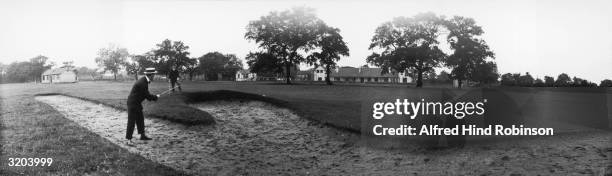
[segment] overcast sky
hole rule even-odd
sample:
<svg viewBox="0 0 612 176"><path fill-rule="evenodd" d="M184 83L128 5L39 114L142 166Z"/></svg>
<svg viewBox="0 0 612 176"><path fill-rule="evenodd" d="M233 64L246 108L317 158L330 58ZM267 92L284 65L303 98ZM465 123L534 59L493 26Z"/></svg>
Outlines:
<svg viewBox="0 0 612 176"><path fill-rule="evenodd" d="M283 1L279 0L223 1L201 1L189 0L177 1L153 0L114 1L110 0L90 1L53 1L1 0L0 5L0 62L6 64L16 61L23 61L38 55L48 56L56 63L72 60L78 66L98 67L94 62L98 49L113 43L127 48L131 54L143 54L165 39L180 40L190 46L191 57L198 57L208 52L216 51L235 54L243 59L248 52L256 50L256 44L243 39L247 23L273 11L280 11L299 6L307 6L316 9L316 14L329 25L339 28L350 50L350 55L339 62L340 66L359 66L365 64L365 58L373 52L367 49L376 26L398 16L412 16L421 12L433 12L440 15L450 16L459 15L473 18L485 31L484 38L496 54L499 72L529 72L540 79L545 75L557 75L562 72L597 82L612 78L612 0L511 0L497 1L493 0L389 1L373 0L351 1L347 0L329 1Z"/></svg>

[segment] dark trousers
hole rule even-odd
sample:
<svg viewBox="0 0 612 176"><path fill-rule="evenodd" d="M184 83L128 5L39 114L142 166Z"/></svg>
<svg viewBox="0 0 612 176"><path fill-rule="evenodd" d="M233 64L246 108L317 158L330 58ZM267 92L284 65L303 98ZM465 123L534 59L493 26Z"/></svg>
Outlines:
<svg viewBox="0 0 612 176"><path fill-rule="evenodd" d="M172 91L174 91L175 85L176 84L178 88L179 91L183 91L181 90L181 86L179 82L176 81L178 80L173 80L169 81L171 82Z"/></svg>
<svg viewBox="0 0 612 176"><path fill-rule="evenodd" d="M134 129L135 124L137 126L138 134L144 135L145 131L144 122L144 117L143 112L141 108L132 108L128 107L128 121L127 128L126 139L131 139Z"/></svg>

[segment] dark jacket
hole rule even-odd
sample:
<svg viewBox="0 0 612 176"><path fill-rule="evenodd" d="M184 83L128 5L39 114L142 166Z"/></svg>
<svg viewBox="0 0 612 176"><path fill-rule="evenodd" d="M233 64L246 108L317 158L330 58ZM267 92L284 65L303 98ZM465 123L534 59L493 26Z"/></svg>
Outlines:
<svg viewBox="0 0 612 176"><path fill-rule="evenodd" d="M154 101L157 100L157 96L155 95L150 94L148 90L148 83L146 78L145 77L141 77L141 78L137 80L135 84L134 84L130 93L128 97L127 103L128 109L133 108L137 108L142 109L142 102L146 99L150 101Z"/></svg>
<svg viewBox="0 0 612 176"><path fill-rule="evenodd" d="M171 81L176 81L178 77L179 79L180 77L178 70L172 70L170 71L168 76Z"/></svg>

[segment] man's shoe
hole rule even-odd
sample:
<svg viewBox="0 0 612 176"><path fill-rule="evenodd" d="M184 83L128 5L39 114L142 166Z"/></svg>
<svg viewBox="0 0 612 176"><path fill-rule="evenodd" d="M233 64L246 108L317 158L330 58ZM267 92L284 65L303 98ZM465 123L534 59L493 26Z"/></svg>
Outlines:
<svg viewBox="0 0 612 176"><path fill-rule="evenodd" d="M150 138L144 135L141 135L140 140L152 140L152 138Z"/></svg>
<svg viewBox="0 0 612 176"><path fill-rule="evenodd" d="M127 139L126 144L126 145L130 146L134 146L135 144L131 139Z"/></svg>

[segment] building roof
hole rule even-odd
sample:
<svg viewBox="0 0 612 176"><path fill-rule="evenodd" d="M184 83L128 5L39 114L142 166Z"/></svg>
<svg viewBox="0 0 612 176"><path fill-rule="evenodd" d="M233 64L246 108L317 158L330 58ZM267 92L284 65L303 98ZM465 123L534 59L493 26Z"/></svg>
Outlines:
<svg viewBox="0 0 612 176"><path fill-rule="evenodd" d="M57 68L53 69L49 69L45 71L44 71L42 75L53 75L60 74L66 72L74 72L74 70L67 70L63 68Z"/></svg>
<svg viewBox="0 0 612 176"><path fill-rule="evenodd" d="M334 77L397 77L397 75L388 73L386 74L381 74L382 70L381 68L365 68L345 67L340 67L333 71L332 70L331 76Z"/></svg>

